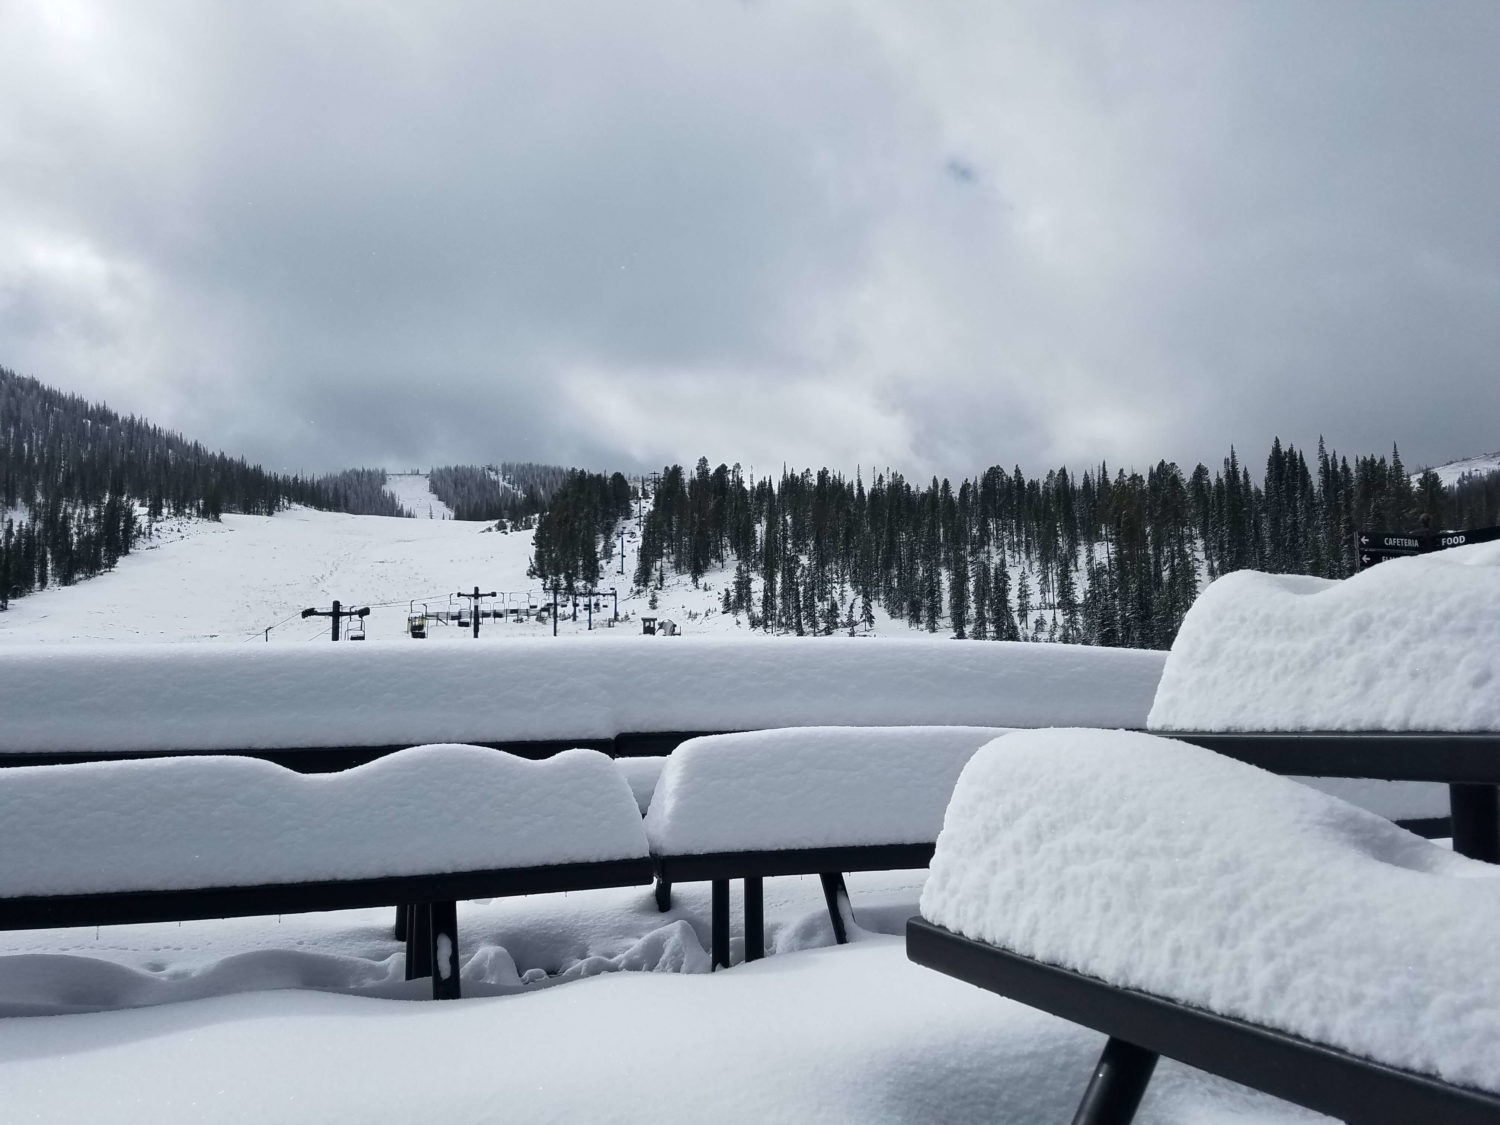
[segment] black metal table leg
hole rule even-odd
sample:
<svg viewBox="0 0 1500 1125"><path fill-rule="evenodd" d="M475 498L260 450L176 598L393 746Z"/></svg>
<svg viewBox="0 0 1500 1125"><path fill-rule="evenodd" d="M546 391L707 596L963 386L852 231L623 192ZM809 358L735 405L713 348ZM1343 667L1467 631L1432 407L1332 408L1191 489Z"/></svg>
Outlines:
<svg viewBox="0 0 1500 1125"><path fill-rule="evenodd" d="M730 920L729 895L729 879L717 879L711 881L711 969L729 968Z"/></svg>
<svg viewBox="0 0 1500 1125"><path fill-rule="evenodd" d="M763 879L758 876L744 878L744 902L745 959L747 962L761 959L764 955L765 946L764 933L764 912Z"/></svg>
<svg viewBox="0 0 1500 1125"><path fill-rule="evenodd" d="M849 902L847 890L842 874L838 872L826 872L819 875L820 880L831 919L836 944L846 944L848 940L842 909Z"/></svg>
<svg viewBox="0 0 1500 1125"><path fill-rule="evenodd" d="M654 888L654 895L657 908L659 912L666 912L671 909L672 887L671 882L657 875Z"/></svg>
<svg viewBox="0 0 1500 1125"><path fill-rule="evenodd" d="M1130 1125L1149 1083L1158 1059L1156 1053L1113 1037L1107 1041L1073 1120L1073 1125Z"/></svg>
<svg viewBox="0 0 1500 1125"><path fill-rule="evenodd" d="M394 937L396 941L405 942L407 933L407 913L409 908L404 905L400 905L395 908Z"/></svg>
<svg viewBox="0 0 1500 1125"><path fill-rule="evenodd" d="M1500 789L1490 784L1449 784L1454 852L1490 863L1500 862Z"/></svg>
<svg viewBox="0 0 1500 1125"><path fill-rule="evenodd" d="M406 980L426 978L432 972L432 904L420 903L408 908L406 960Z"/></svg>
<svg viewBox="0 0 1500 1125"><path fill-rule="evenodd" d="M429 971L433 979L433 999L460 999L458 940L456 902L449 901L431 904L429 911L431 935Z"/></svg>

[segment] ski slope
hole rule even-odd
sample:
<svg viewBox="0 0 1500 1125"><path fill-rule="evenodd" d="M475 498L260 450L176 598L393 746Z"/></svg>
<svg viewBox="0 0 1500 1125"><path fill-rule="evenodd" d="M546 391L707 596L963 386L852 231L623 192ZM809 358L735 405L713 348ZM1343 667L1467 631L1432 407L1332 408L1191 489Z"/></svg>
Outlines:
<svg viewBox="0 0 1500 1125"><path fill-rule="evenodd" d="M17 600L0 617L0 644L85 641L184 641L298 643L328 640L331 632L328 618L301 619L303 608L328 609L335 598L345 606L372 608L364 623L368 641L406 642L406 620L412 612L455 613L468 607L458 591L496 591L508 609L534 612L520 623L481 622L481 643L551 635L553 626L533 614L552 600L540 581L527 576L533 548L532 532L497 532L487 524L438 517L449 510L428 491L424 475L391 476L402 504L425 513L430 499L434 518L412 519L332 513L296 507L273 516L224 515L221 522L177 519L163 523L112 571L67 588L53 587ZM617 591L620 623L609 626L616 599L600 597L590 615L586 599L564 607L558 634L640 635L642 615L672 620L688 635L752 635L745 619L722 613L719 602L733 569L705 574L696 588L687 576L669 576L653 610L650 591L631 592L639 536L635 518L621 524L625 547L622 567L617 536L599 586ZM928 634L892 620L877 606L872 636L948 639L949 633ZM472 641L471 631L448 621L429 625L428 642Z"/></svg>
<svg viewBox="0 0 1500 1125"><path fill-rule="evenodd" d="M1485 455L1459 460L1433 467L1431 471L1435 473L1446 487L1452 487L1463 477L1470 474L1484 475L1500 470L1500 451ZM1413 474L1413 480L1420 479L1421 473Z"/></svg>
<svg viewBox="0 0 1500 1125"><path fill-rule="evenodd" d="M384 490L392 495L404 509L418 519L450 520L455 513L431 491L427 473L388 474Z"/></svg>

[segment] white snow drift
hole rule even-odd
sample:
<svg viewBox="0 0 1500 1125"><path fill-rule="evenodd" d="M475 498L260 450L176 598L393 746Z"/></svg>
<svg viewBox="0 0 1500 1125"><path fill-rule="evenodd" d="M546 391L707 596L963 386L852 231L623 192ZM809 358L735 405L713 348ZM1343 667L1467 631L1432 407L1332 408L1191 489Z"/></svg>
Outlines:
<svg viewBox="0 0 1500 1125"><path fill-rule="evenodd" d="M1003 732L992 727L845 728L775 730L692 739L678 747L668 759L646 817L647 834L658 855L930 842L935 840L957 777L974 752Z"/></svg>
<svg viewBox="0 0 1500 1125"><path fill-rule="evenodd" d="M259 760L227 757L183 758L0 769L0 896L57 895L148 889L175 889L424 874L642 857L648 852L637 804L623 775L602 753L575 749L539 763L473 746L420 746L340 774L302 775Z"/></svg>
<svg viewBox="0 0 1500 1125"><path fill-rule="evenodd" d="M493 646L469 645L18 646L0 649L0 754L52 751L257 748L601 738L632 731L708 731L815 725L1142 725L1165 658L1161 653L1057 645L796 639L642 638L596 642L548 638Z"/></svg>
<svg viewBox="0 0 1500 1125"><path fill-rule="evenodd" d="M1340 582L1300 576L1240 572L1221 577L1204 591L1187 614L1166 663L1147 724L1154 730L1500 730L1500 542L1390 561Z"/></svg>
<svg viewBox="0 0 1500 1125"><path fill-rule="evenodd" d="M1401 1067L1438 1074L1451 1081L1500 1091L1500 967L1491 951L1500 920L1500 868L1461 857L1325 794L1183 743L1135 733L1055 730L1011 733L977 752L958 782L920 905L924 917L959 933L1116 983L1312 1038Z"/></svg>

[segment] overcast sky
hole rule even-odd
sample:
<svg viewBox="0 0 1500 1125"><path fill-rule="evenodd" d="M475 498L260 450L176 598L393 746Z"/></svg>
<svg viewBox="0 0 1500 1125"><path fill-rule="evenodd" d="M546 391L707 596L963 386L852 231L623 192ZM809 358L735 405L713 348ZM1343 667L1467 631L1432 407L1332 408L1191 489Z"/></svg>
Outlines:
<svg viewBox="0 0 1500 1125"><path fill-rule="evenodd" d="M1500 449L1500 2L1429 2L1077 3L546 0L530 3L3 0L0 4L0 364L281 469L534 460L628 470L696 460L969 474L991 465L1218 463L1233 441L1254 464L1275 436L1311 447L1320 433L1345 453L1401 448L1411 466Z"/></svg>

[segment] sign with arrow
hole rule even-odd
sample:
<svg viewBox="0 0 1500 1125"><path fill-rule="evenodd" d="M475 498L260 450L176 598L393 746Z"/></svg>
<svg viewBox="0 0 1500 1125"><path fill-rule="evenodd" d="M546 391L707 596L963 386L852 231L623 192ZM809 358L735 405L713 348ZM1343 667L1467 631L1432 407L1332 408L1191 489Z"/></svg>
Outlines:
<svg viewBox="0 0 1500 1125"><path fill-rule="evenodd" d="M1432 552L1460 546L1500 540L1500 526L1459 531L1433 531L1406 532L1361 530L1355 533L1356 557L1360 570L1394 558Z"/></svg>
<svg viewBox="0 0 1500 1125"><path fill-rule="evenodd" d="M1357 545L1361 551L1372 550L1413 554L1432 549L1428 544L1431 538L1430 533L1408 533L1377 531L1362 531L1357 534Z"/></svg>

